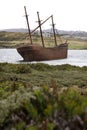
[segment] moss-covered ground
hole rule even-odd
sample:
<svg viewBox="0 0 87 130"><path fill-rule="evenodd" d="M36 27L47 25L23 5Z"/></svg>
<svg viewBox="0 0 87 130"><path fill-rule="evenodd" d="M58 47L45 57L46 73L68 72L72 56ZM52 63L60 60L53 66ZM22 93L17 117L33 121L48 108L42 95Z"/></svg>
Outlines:
<svg viewBox="0 0 87 130"><path fill-rule="evenodd" d="M79 67L68 65L61 65L53 66L45 64L40 63L36 64L16 64L0 63L0 129L3 130L13 130L11 129L20 130L54 130L59 128L59 130L61 126L62 130L66 129L66 125L70 128L74 128L75 125L80 130L87 129L87 76L87 67ZM81 123L82 120L83 126ZM62 120L62 124L60 123Z"/></svg>

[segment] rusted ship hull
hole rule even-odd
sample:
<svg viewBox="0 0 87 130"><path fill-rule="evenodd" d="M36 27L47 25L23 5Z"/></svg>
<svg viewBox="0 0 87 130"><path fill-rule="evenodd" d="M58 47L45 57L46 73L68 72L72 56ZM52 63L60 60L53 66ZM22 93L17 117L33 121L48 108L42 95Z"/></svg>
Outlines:
<svg viewBox="0 0 87 130"><path fill-rule="evenodd" d="M40 61L49 60L53 60L67 58L67 56L68 44L66 43L62 43L64 44L61 44L55 47L51 48L47 48L37 45L33 45L18 47L17 49L18 53L23 57L24 61Z"/></svg>

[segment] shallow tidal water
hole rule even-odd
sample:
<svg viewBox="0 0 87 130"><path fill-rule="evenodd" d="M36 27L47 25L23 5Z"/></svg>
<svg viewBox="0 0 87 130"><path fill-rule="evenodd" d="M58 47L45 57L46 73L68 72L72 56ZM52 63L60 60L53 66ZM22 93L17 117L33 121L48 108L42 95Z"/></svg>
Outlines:
<svg viewBox="0 0 87 130"><path fill-rule="evenodd" d="M45 63L51 65L57 65L68 64L82 67L83 66L87 66L87 50L68 50L68 57L65 59L56 60L44 61L40 61L39 63ZM3 62L12 63L37 63L36 61L30 62L23 62L23 59L19 54L16 49L0 49L0 63L5 63Z"/></svg>

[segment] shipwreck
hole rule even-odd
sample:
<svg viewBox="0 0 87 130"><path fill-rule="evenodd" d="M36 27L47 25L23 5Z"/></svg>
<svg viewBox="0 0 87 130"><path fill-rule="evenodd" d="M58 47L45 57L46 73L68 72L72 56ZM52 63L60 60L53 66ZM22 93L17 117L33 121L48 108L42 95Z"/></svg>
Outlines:
<svg viewBox="0 0 87 130"><path fill-rule="evenodd" d="M18 47L17 49L18 53L22 56L24 61L40 61L51 60L62 59L67 58L68 47L68 43L67 42L59 44L60 45L57 45L56 34L55 29L55 25L53 19L53 15L52 15L42 22L41 22L39 14L39 12L37 12L38 20L38 26L32 31L31 32L30 27L27 13L26 8L27 7L24 7L25 11L25 14L28 27L28 31L30 40L30 44L28 45L23 45ZM48 19L51 19L52 21L52 26L54 38L54 42L55 46L53 47L45 47L43 36L42 29L41 27L43 23L44 24ZM33 32L35 32L38 28L40 29L41 43L41 45L33 44L32 40L32 36Z"/></svg>

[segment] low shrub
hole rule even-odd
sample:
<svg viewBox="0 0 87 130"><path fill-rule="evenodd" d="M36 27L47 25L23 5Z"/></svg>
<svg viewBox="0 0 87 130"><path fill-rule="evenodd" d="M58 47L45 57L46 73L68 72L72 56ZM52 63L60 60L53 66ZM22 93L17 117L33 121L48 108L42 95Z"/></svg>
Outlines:
<svg viewBox="0 0 87 130"><path fill-rule="evenodd" d="M21 73L19 74L27 73L31 73L32 71L30 67L30 66L22 64L21 64L17 66L16 69L16 73Z"/></svg>

